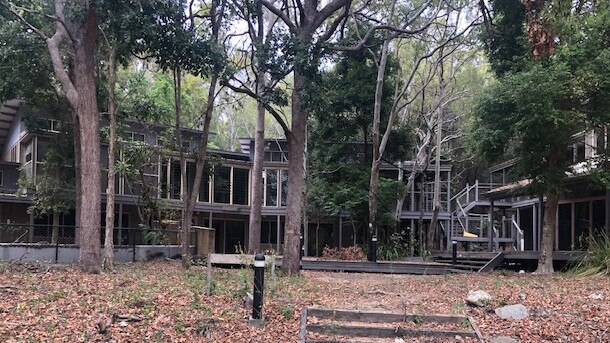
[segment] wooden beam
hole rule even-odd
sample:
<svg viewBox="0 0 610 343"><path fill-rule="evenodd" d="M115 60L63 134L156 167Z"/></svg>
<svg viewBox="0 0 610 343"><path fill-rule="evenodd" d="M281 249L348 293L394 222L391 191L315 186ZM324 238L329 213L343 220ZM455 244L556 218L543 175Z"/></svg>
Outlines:
<svg viewBox="0 0 610 343"><path fill-rule="evenodd" d="M311 308L307 310L308 316L315 317L319 319L330 319L336 321L355 321L371 323L404 322L439 323L453 323L460 324L469 318L464 316L452 315L425 315L371 311L338 310L332 309L325 309Z"/></svg>
<svg viewBox="0 0 610 343"><path fill-rule="evenodd" d="M456 336L478 338L476 332L472 331L456 330L415 329L384 327L356 326L357 325L315 324L307 324L306 331L311 332L336 335L340 336L363 337L385 338L404 337L421 337L425 336L430 337L449 337L453 338Z"/></svg>

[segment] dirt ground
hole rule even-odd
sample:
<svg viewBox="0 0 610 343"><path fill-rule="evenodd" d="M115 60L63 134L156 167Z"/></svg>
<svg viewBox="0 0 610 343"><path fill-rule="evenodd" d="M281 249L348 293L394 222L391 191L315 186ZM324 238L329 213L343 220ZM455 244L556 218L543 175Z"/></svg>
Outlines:
<svg viewBox="0 0 610 343"><path fill-rule="evenodd" d="M265 324L260 329L248 326L249 311L244 308L243 295L252 288L252 271L248 269L212 269L212 295L208 297L205 293L207 283L205 267L195 266L188 271L182 271L178 262L150 262L119 265L115 273L96 275L83 274L74 267L51 268L42 266L0 264L1 277L0 286L0 342L299 342L300 316L302 307L319 307L341 309L374 310L422 315L433 314L453 314L471 316L487 341L496 336L510 336L524 342L610 342L610 277L577 277L563 274L547 277L513 273L471 274L436 276L391 275L317 272L304 272L298 277L279 277L274 279L267 275L264 306ZM530 317L522 320L502 320L493 312L495 307L523 303L530 311ZM492 295L493 300L487 307L473 308L464 303L468 290L484 290ZM440 341L452 342L461 341L461 337L451 337ZM413 342L430 340L404 338Z"/></svg>

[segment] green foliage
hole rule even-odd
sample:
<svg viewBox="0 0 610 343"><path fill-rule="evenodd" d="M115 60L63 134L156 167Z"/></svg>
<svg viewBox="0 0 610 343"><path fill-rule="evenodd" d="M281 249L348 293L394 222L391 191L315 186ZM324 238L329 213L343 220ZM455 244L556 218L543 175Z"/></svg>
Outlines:
<svg viewBox="0 0 610 343"><path fill-rule="evenodd" d="M145 231L144 237L145 241L152 245L157 245L161 244L165 242L167 237L165 233L161 231L155 230Z"/></svg>
<svg viewBox="0 0 610 343"><path fill-rule="evenodd" d="M377 255L379 260L391 261L394 260L400 260L405 258L409 255L409 251L408 247L406 243L408 239L406 231L403 230L399 233L394 233L386 238L381 240L378 244Z"/></svg>
<svg viewBox="0 0 610 343"><path fill-rule="evenodd" d="M493 28L490 30L483 30L481 37L485 45L486 51L493 70L495 71L496 75L501 76L509 71L520 70L523 66L529 51L529 46L524 28L525 22L525 8L521 1L517 0L493 0L491 3L491 9L493 13Z"/></svg>
<svg viewBox="0 0 610 343"><path fill-rule="evenodd" d="M606 276L610 276L610 236L603 232L600 236L593 235L588 237L588 250L583 260L578 263L573 267L572 272L580 276L602 275Z"/></svg>
<svg viewBox="0 0 610 343"><path fill-rule="evenodd" d="M608 26L610 18L606 9L601 7L580 15L556 18L554 24L561 38L553 57L527 61L518 68L504 72L498 82L491 86L480 100L476 109L471 138L476 150L491 161L513 154L519 157L516 170L519 177L533 179L532 191L537 193L558 192L571 163L566 157L566 148L577 132L608 122L610 86L607 76L610 69L607 58L610 54L608 46Z"/></svg>

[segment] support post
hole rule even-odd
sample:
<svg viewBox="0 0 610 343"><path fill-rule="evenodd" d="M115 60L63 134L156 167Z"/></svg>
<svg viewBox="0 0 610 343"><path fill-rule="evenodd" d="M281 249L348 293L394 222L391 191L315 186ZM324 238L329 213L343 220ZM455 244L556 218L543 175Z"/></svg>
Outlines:
<svg viewBox="0 0 610 343"><path fill-rule="evenodd" d="M136 260L136 237L135 232L136 230L132 228L131 230L132 234L132 262L135 262Z"/></svg>
<svg viewBox="0 0 610 343"><path fill-rule="evenodd" d="M262 253L257 253L254 258L254 279L253 300L253 304L251 322L253 324L252 320L258 322L262 321L263 300L264 282L264 278L265 258Z"/></svg>
<svg viewBox="0 0 610 343"><path fill-rule="evenodd" d="M453 240L451 241L452 251L452 265L456 265L457 263L457 243L459 243L455 240Z"/></svg>
<svg viewBox="0 0 610 343"><path fill-rule="evenodd" d="M488 223L489 243L489 248L488 246L489 251L493 251L494 247L494 200L492 200L494 199L490 200L490 209Z"/></svg>

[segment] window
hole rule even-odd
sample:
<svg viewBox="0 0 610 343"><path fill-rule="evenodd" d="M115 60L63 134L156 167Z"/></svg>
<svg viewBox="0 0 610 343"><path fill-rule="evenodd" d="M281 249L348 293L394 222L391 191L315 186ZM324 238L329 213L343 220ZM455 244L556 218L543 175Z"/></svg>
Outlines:
<svg viewBox="0 0 610 343"><path fill-rule="evenodd" d="M199 201L202 202L209 202L209 185L210 181L209 174L207 167L204 169L200 185L199 194Z"/></svg>
<svg viewBox="0 0 610 343"><path fill-rule="evenodd" d="M281 206L286 206L286 201L288 190L288 183L287 185L288 179L288 171L286 170L280 170L281 188Z"/></svg>
<svg viewBox="0 0 610 343"><path fill-rule="evenodd" d="M233 181L232 186L233 200L233 204L242 205L248 205L249 185L249 173L248 169L233 168Z"/></svg>
<svg viewBox="0 0 610 343"><path fill-rule="evenodd" d="M3 185L3 171L0 170L0 187L4 186Z"/></svg>
<svg viewBox="0 0 610 343"><path fill-rule="evenodd" d="M265 172L265 206L277 206L278 204L277 194L278 186L278 170L272 169L266 169Z"/></svg>
<svg viewBox="0 0 610 343"><path fill-rule="evenodd" d="M32 156L31 152L28 152L25 156L25 161L26 163L31 162L32 158Z"/></svg>
<svg viewBox="0 0 610 343"><path fill-rule="evenodd" d="M170 199L181 199L181 167L179 161L174 161L171 163L170 184Z"/></svg>
<svg viewBox="0 0 610 343"><path fill-rule="evenodd" d="M18 145L17 144L13 146L10 151L10 162L19 162L18 159L18 154L17 149Z"/></svg>
<svg viewBox="0 0 610 343"><path fill-rule="evenodd" d="M145 141L145 135L140 133L132 132L130 132L130 138L132 141L136 141L143 142Z"/></svg>
<svg viewBox="0 0 610 343"><path fill-rule="evenodd" d="M56 120L52 119L49 119L49 132L59 133L60 131L60 122Z"/></svg>
<svg viewBox="0 0 610 343"><path fill-rule="evenodd" d="M230 186L231 188L230 172L231 168L222 166L216 169L216 173L214 179L214 203L230 203Z"/></svg>
<svg viewBox="0 0 610 343"><path fill-rule="evenodd" d="M260 243L265 244L276 244L278 243L277 239L278 235L277 228L277 220L267 220L263 219L261 222L261 239ZM280 223L280 244L283 244L285 222L282 220Z"/></svg>

